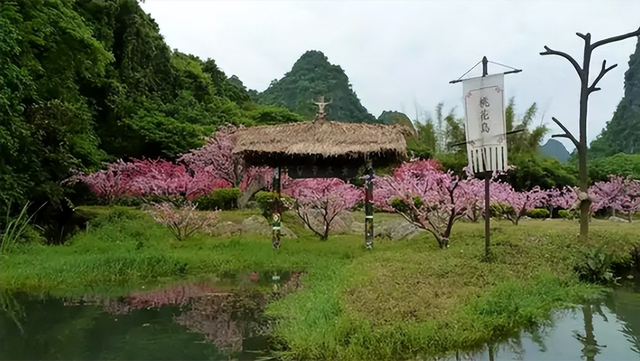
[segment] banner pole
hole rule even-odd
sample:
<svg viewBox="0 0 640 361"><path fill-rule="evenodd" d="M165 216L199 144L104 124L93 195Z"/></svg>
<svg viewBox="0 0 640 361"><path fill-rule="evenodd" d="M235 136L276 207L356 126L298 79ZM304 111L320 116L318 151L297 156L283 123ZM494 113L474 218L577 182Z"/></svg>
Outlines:
<svg viewBox="0 0 640 361"><path fill-rule="evenodd" d="M484 162L485 170L485 208L484 212L485 216L485 258L488 259L490 250L490 174L487 168L487 158ZM488 60L486 56L483 56L482 63L483 70L482 71L482 77L486 77L488 74Z"/></svg>

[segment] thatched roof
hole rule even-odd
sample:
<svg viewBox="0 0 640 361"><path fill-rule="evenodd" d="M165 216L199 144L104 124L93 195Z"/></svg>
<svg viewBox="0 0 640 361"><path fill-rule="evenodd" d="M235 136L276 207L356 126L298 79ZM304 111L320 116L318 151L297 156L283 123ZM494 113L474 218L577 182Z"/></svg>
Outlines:
<svg viewBox="0 0 640 361"><path fill-rule="evenodd" d="M359 123L349 123L323 120L319 120L268 126L261 126L238 129L234 134L235 142L233 153L243 157L248 164L259 165L281 166L297 164L307 164L327 162L341 162L352 163L364 161L365 155L369 157L378 165L396 163L406 156L406 145L405 136L409 130L402 126Z"/></svg>

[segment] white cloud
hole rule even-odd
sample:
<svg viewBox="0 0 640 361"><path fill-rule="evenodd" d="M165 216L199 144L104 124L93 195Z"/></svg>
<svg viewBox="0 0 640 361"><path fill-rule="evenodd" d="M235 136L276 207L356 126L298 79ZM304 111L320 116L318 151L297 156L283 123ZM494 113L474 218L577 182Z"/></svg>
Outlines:
<svg viewBox="0 0 640 361"><path fill-rule="evenodd" d="M506 96L515 96L520 113L535 101L539 106L539 115L554 133L560 130L551 121L551 115L561 120L578 135L579 80L570 64L560 57L539 55L544 45L569 53L582 62L582 41L574 32L590 32L595 40L632 31L640 27L640 2L635 0L579 1L244 1L147 1L141 5L157 21L168 44L173 48L205 58L213 58L228 75L236 74L249 88L264 91L272 79L281 78L306 50L320 50L334 63L343 67L364 106L377 117L383 110L403 110L414 118L414 101L423 109L432 111L438 102L445 101L445 109L462 108L460 84L451 85L447 82L460 76L485 55L491 60L523 69L522 73L506 76ZM600 82L602 90L590 96L588 140L594 139L612 115L623 94L623 76L637 39L629 39L622 42L607 45L597 49L592 60L592 79L596 76L603 59L619 65ZM489 73L507 70L490 64ZM479 75L480 68L468 75Z"/></svg>

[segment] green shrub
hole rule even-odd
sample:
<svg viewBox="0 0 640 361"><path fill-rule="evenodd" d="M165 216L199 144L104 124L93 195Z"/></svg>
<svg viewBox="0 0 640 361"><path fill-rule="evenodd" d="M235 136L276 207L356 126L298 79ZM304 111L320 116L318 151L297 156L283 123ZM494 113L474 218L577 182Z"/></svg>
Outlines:
<svg viewBox="0 0 640 361"><path fill-rule="evenodd" d="M270 220L272 217L274 206L274 196L272 192L264 191L260 191L255 194L254 198L256 202L264 217ZM281 199L283 208L282 211L283 213L290 209L286 206L294 203L294 201L292 198L282 194Z"/></svg>
<svg viewBox="0 0 640 361"><path fill-rule="evenodd" d="M406 213L410 210L407 203L403 200L397 199L399 198L394 198L391 203L391 205L397 212ZM421 198L419 197L414 197L413 201L415 208L420 209L424 204Z"/></svg>
<svg viewBox="0 0 640 361"><path fill-rule="evenodd" d="M133 197L126 197L117 199L114 201L114 205L128 207L139 207L143 204L145 203L143 198L139 197L131 196Z"/></svg>
<svg viewBox="0 0 640 361"><path fill-rule="evenodd" d="M107 212L100 210L96 212L91 212L91 210L82 209L82 214L79 216L86 217L86 222L90 223L90 227L99 228L107 224L112 224L127 220L133 220L141 218L140 211L126 207L116 206L109 207Z"/></svg>
<svg viewBox="0 0 640 361"><path fill-rule="evenodd" d="M493 218L502 219L505 214L511 214L515 211L513 209L510 205L502 204L491 204L490 206L489 213L491 218Z"/></svg>
<svg viewBox="0 0 640 361"><path fill-rule="evenodd" d="M237 200L241 197L242 193L239 188L218 188L208 195L198 197L195 201L198 205L198 210L231 210L237 208Z"/></svg>
<svg viewBox="0 0 640 361"><path fill-rule="evenodd" d="M537 208L527 212L527 216L531 217L529 218L534 218L538 219L543 218L548 218L550 214L550 213L547 209Z"/></svg>
<svg viewBox="0 0 640 361"><path fill-rule="evenodd" d="M604 251L604 246L601 246L583 251L582 260L575 268L581 280L594 283L598 283L607 285L616 284L619 278L614 276L611 268L613 264L613 254Z"/></svg>
<svg viewBox="0 0 640 361"><path fill-rule="evenodd" d="M560 210L558 211L558 215L560 218L569 219L573 219L577 217L578 213L576 210Z"/></svg>

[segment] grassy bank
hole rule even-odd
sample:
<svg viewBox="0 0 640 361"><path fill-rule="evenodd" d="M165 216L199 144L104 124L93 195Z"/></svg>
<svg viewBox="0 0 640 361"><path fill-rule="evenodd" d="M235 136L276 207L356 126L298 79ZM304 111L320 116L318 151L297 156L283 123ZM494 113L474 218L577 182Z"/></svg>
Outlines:
<svg viewBox="0 0 640 361"><path fill-rule="evenodd" d="M628 250L640 244L640 225L593 220L590 245L578 245L578 223L564 220L528 220L517 226L504 222L493 221L492 262L483 261L483 224L460 223L455 226L450 250L439 250L435 241L425 234L408 241L377 241L373 251L364 250L362 235L333 236L326 242L318 241L290 216L283 220L301 237L284 241L281 250L273 251L268 236L217 238L199 236L179 243L167 231L139 212L123 210L108 212L98 208L91 210L100 214L88 231L80 233L64 246L20 245L1 258L0 286L4 290L22 290L67 295L93 293L115 293L138 287L183 279L205 278L225 272L244 270L305 270L304 289L268 306L267 313L280 317L274 333L283 345L283 357L294 359L399 359L444 353L451 350L472 348L492 339L545 320L553 309L566 307L597 294L602 288L580 283L572 268L580 261L580 249L603 244L619 263L629 262ZM255 213L245 211L222 214L223 220L239 221ZM389 215L381 215L375 221L394 217Z"/></svg>

